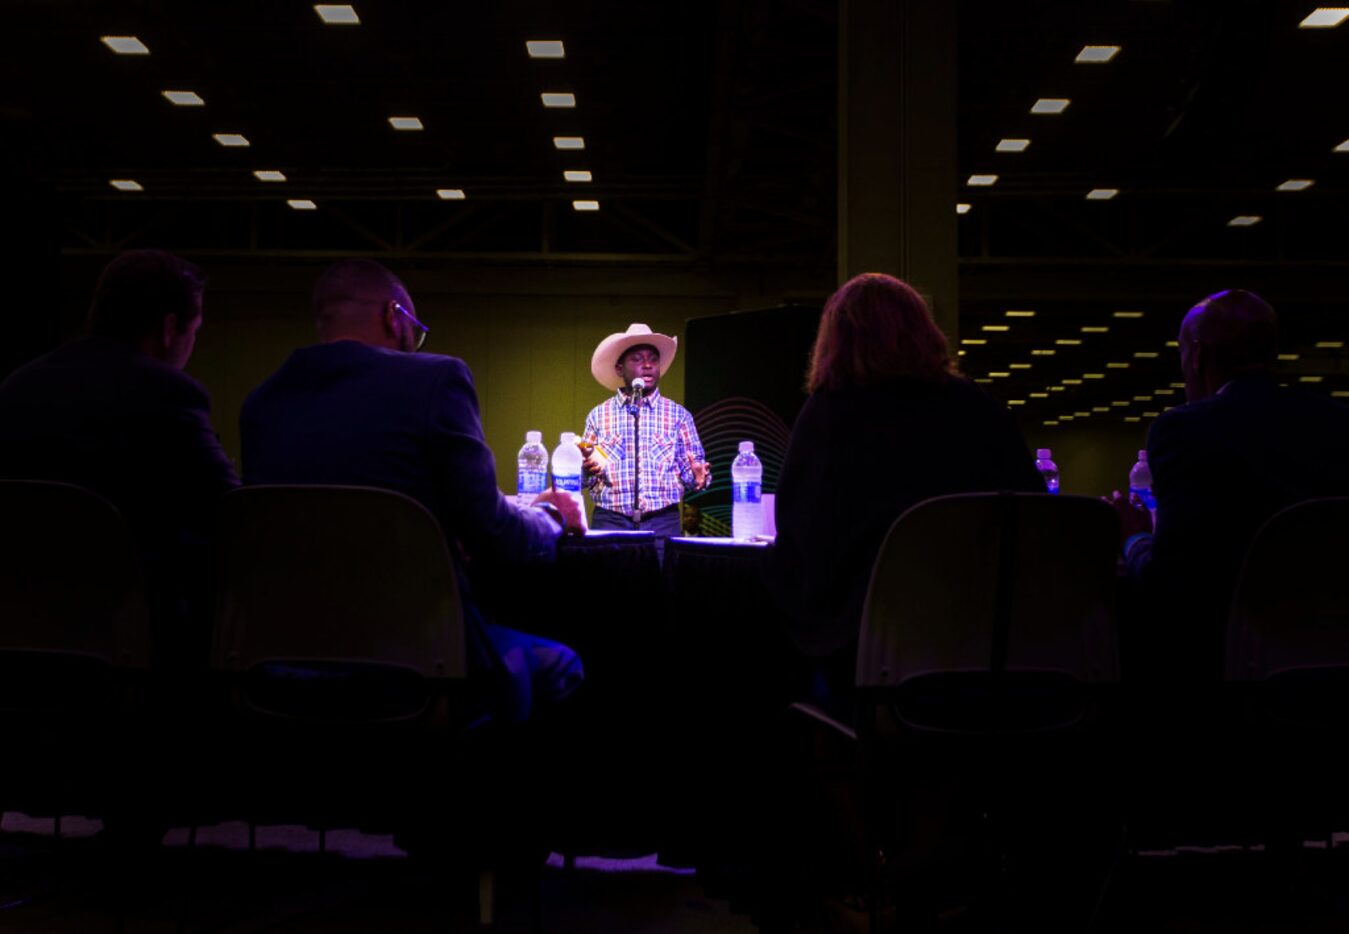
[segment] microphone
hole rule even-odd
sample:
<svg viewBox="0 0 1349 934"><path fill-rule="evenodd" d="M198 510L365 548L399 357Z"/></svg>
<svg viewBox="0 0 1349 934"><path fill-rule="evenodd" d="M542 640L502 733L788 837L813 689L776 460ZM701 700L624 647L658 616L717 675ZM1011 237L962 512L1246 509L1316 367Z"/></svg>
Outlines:
<svg viewBox="0 0 1349 934"><path fill-rule="evenodd" d="M644 378L639 377L632 380L631 386L632 392L634 396L641 396L644 392L646 388L646 382Z"/></svg>

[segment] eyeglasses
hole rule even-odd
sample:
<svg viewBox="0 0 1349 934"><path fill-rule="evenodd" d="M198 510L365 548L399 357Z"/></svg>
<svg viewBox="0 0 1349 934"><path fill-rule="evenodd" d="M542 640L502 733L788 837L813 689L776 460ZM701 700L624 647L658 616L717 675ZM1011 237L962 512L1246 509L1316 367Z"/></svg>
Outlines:
<svg viewBox="0 0 1349 934"><path fill-rule="evenodd" d="M429 329L426 325L421 322L412 314L399 303L395 301L393 304L393 308L407 317L419 331L418 337L414 350L419 351L424 345Z"/></svg>

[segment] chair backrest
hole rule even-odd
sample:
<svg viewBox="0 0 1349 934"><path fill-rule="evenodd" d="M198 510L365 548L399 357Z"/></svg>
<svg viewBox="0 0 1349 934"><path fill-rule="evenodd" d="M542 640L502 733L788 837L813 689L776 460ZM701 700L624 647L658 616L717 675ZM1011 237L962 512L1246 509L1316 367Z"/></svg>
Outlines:
<svg viewBox="0 0 1349 934"><path fill-rule="evenodd" d="M148 665L149 629L140 568L133 542L123 517L112 504L89 490L69 484L24 480L0 480L0 652L81 658L124 668L143 668Z"/></svg>
<svg viewBox="0 0 1349 934"><path fill-rule="evenodd" d="M220 513L217 608L211 666L230 673L298 664L313 672L329 665L401 669L428 679L462 679L466 672L464 621L455 567L437 522L423 506L405 495L381 489L334 486L253 486L230 492L222 500Z"/></svg>
<svg viewBox="0 0 1349 934"><path fill-rule="evenodd" d="M1100 500L1043 494L979 493L939 497L915 505L893 523L875 563L861 622L857 671L859 689L913 689L912 696L942 707L941 694L983 697L969 709L976 710L1010 689L1032 698L1048 687L1110 683L1118 680L1118 647L1115 623L1118 523L1112 509ZM946 726L955 731L986 731L990 726L952 716ZM1046 712L1042 726L1065 726ZM1038 728L1031 715L1022 728Z"/></svg>
<svg viewBox="0 0 1349 934"><path fill-rule="evenodd" d="M1239 575L1229 616L1226 671L1228 681L1266 681L1283 673L1349 670L1349 608L1343 576L1349 568L1349 496L1306 501L1287 508L1270 518L1255 536Z"/></svg>

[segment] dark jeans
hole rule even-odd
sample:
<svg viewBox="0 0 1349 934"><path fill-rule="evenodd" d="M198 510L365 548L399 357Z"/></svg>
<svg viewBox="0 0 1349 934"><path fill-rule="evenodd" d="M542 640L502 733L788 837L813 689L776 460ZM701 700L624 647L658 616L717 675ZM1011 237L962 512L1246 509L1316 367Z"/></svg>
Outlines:
<svg viewBox="0 0 1349 934"><path fill-rule="evenodd" d="M679 504L675 504L671 507L645 516L640 523L633 521L628 515L596 506L591 521L591 528L597 530L651 531L656 535L656 546L658 558L663 564L664 539L680 535L682 531Z"/></svg>

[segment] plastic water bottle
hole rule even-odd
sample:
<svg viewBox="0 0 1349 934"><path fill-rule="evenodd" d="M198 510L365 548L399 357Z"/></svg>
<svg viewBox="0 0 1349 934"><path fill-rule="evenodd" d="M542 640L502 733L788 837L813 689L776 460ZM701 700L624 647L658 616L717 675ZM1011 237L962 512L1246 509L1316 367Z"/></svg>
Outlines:
<svg viewBox="0 0 1349 934"><path fill-rule="evenodd" d="M762 477L763 473L762 464L755 454L753 442L743 440L739 445L739 452L732 465L732 536L738 540L746 540L763 533Z"/></svg>
<svg viewBox="0 0 1349 934"><path fill-rule="evenodd" d="M574 499L584 517L584 502L582 496L582 455L576 441L576 435L572 432L563 432L560 437L560 441L552 456L553 485L556 490L565 492Z"/></svg>
<svg viewBox="0 0 1349 934"><path fill-rule="evenodd" d="M1138 459L1131 469L1129 475L1129 487L1131 501L1135 495L1142 504L1150 511L1155 513L1156 505L1152 490L1152 477L1147 458L1147 450L1139 450Z"/></svg>
<svg viewBox="0 0 1349 934"><path fill-rule="evenodd" d="M546 489L549 464L549 456L546 448L542 443L542 435L540 431L527 431L526 442L519 451L517 459L518 470L517 479L517 505L523 508L530 506L538 494Z"/></svg>
<svg viewBox="0 0 1349 934"><path fill-rule="evenodd" d="M1048 493L1056 495L1060 492L1059 470L1053 461L1051 449L1036 449L1036 467L1044 480Z"/></svg>

